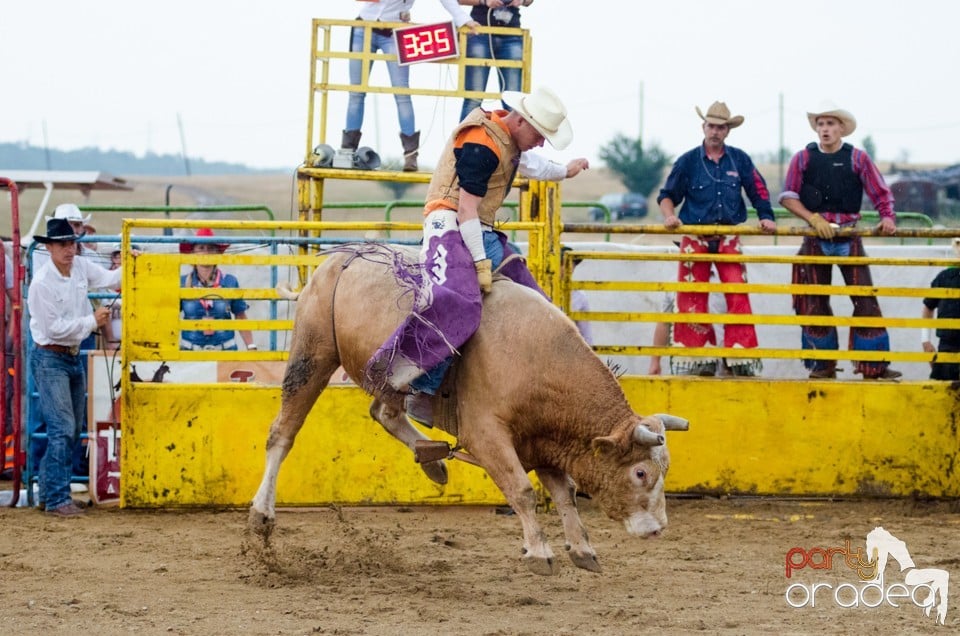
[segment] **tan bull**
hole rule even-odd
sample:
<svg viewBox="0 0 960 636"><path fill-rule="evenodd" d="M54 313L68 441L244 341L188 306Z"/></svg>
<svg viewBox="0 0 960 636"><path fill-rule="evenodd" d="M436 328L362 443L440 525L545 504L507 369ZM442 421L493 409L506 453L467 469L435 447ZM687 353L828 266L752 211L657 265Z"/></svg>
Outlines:
<svg viewBox="0 0 960 636"><path fill-rule="evenodd" d="M462 359L455 381L458 441L489 474L517 514L523 528L523 560L535 574L555 574L555 557L535 516L536 494L527 472L533 470L549 492L562 520L568 554L576 566L595 572L601 570L576 508L576 490L589 494L609 517L623 522L628 533L644 537L658 536L667 525L663 483L670 463L664 433L666 429L687 430L687 420L667 415L639 416L632 411L614 374L591 350L572 323L559 309L528 288L499 279L485 299L481 326L460 352ZM274 523L277 473L306 417L339 365L361 386L365 363L411 310L411 294L396 282L394 271L395 251L370 244L327 257L299 295L289 359L282 386L282 403L267 440L265 473L251 506L248 526L268 542ZM373 401L369 412L387 431L412 449L426 436L406 421L401 394L380 392ZM443 459L421 464L428 477L443 485L448 473Z"/></svg>

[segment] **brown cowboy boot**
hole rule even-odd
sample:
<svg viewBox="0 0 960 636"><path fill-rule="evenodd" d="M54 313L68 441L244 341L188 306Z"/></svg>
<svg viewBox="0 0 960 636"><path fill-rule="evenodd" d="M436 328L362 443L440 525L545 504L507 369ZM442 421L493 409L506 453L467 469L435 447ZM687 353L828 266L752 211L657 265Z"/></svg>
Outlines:
<svg viewBox="0 0 960 636"><path fill-rule="evenodd" d="M361 135L362 134L360 130L343 130L342 133L341 150L345 150L356 151L358 147Z"/></svg>
<svg viewBox="0 0 960 636"><path fill-rule="evenodd" d="M400 132L400 137L404 153L404 163L402 169L405 172L411 172L419 170L417 162L419 144L420 130L410 135L406 135Z"/></svg>

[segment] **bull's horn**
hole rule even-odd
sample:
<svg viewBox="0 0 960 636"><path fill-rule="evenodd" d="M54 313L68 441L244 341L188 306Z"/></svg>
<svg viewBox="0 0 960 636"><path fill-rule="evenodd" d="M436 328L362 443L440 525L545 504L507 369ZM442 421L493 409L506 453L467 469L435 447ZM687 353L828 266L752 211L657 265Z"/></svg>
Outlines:
<svg viewBox="0 0 960 636"><path fill-rule="evenodd" d="M300 292L294 292L291 288L288 282L282 280L276 287L279 296L285 299L290 300L296 300L299 298Z"/></svg>
<svg viewBox="0 0 960 636"><path fill-rule="evenodd" d="M649 429L645 424L638 424L634 430L633 434L633 438L635 442L641 445L650 447L655 446L659 446L665 444L665 437L661 434L655 433Z"/></svg>
<svg viewBox="0 0 960 636"><path fill-rule="evenodd" d="M667 414L655 414L654 417L660 418L665 430L687 431L689 428L689 420L684 418Z"/></svg>

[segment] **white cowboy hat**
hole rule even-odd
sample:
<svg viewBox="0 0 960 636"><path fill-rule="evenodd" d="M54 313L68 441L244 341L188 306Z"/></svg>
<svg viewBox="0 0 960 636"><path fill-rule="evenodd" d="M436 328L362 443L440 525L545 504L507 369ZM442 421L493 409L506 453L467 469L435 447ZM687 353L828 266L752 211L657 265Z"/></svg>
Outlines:
<svg viewBox="0 0 960 636"><path fill-rule="evenodd" d="M90 220L92 215L83 216L78 206L71 203L59 204L55 209L54 216L46 216L44 220L59 219L64 219L71 222L80 222L87 224Z"/></svg>
<svg viewBox="0 0 960 636"><path fill-rule="evenodd" d="M857 126L856 118L847 110L841 109L831 102L822 102L816 112L807 112L808 120L812 129L816 132L816 121L818 117L826 116L833 117L839 120L843 128L842 136L847 136L853 133Z"/></svg>
<svg viewBox="0 0 960 636"><path fill-rule="evenodd" d="M567 111L557 95L547 88L541 87L529 94L512 91L504 91L501 99L521 115L557 150L564 150L572 140L573 134L571 125L567 117Z"/></svg>
<svg viewBox="0 0 960 636"><path fill-rule="evenodd" d="M706 115L703 114L698 106L695 109L698 115L705 122L717 125L726 125L731 129L738 127L743 123L744 117L740 115L735 116L731 116L730 110L724 102L716 101L707 109Z"/></svg>

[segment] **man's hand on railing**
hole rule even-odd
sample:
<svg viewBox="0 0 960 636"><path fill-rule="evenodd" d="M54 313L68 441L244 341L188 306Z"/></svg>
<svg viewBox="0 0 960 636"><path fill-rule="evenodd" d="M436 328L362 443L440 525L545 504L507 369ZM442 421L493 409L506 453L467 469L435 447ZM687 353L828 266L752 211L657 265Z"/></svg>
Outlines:
<svg viewBox="0 0 960 636"><path fill-rule="evenodd" d="M664 220L664 224L665 228L673 230L678 228L684 225L677 215L673 214L665 217Z"/></svg>
<svg viewBox="0 0 960 636"><path fill-rule="evenodd" d="M892 235L896 233L896 227L895 222L892 218L888 217L882 217L880 223L876 227L876 229L884 234L888 235Z"/></svg>

